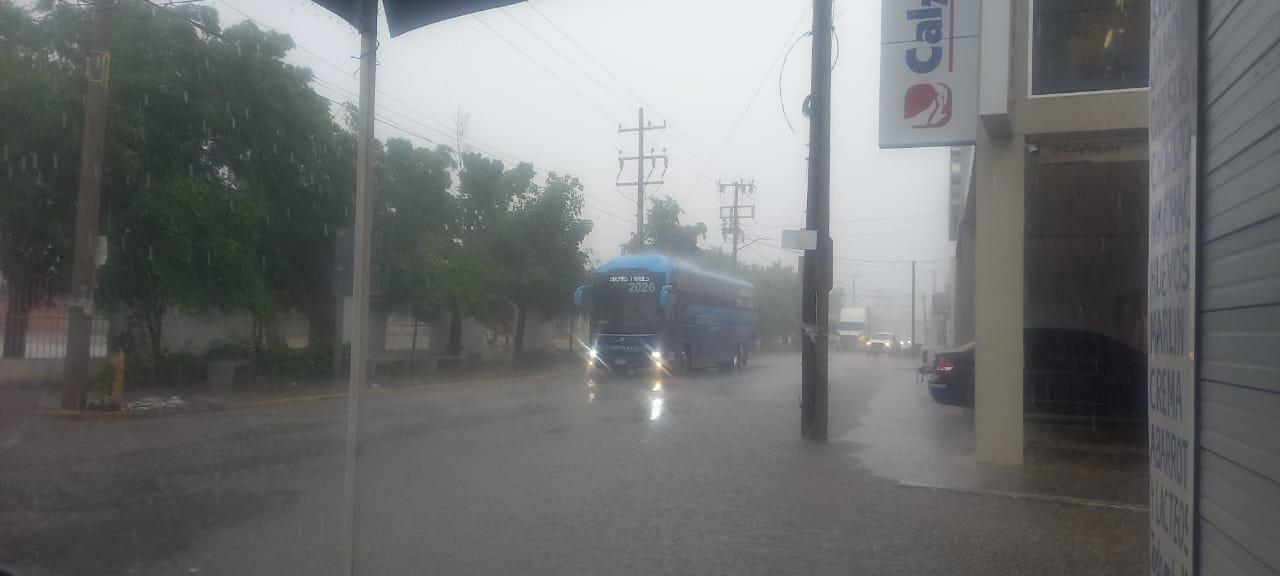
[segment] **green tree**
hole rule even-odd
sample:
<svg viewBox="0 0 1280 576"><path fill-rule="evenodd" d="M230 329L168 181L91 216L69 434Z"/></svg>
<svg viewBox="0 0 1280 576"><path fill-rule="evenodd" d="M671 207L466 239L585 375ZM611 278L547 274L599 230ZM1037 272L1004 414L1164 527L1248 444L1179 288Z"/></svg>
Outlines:
<svg viewBox="0 0 1280 576"><path fill-rule="evenodd" d="M479 244L464 244L438 234L424 233L413 250L395 256L396 266L405 277L408 289L405 298L405 309L418 319L436 319L447 312L460 319L462 314L483 315L495 301L494 291L498 265ZM457 339L452 338L447 353L456 354L460 351L460 331Z"/></svg>
<svg viewBox="0 0 1280 576"><path fill-rule="evenodd" d="M490 247L492 258L498 265L498 293L516 309L513 349L513 357L519 361L523 352L525 327L529 310L535 310L551 314L567 310L570 305L573 285L584 274L587 258L580 245L592 228L592 223L581 218L584 202L581 183L575 178L552 173L548 175L544 186L532 188L492 230Z"/></svg>
<svg viewBox="0 0 1280 576"><path fill-rule="evenodd" d="M312 321L313 342L329 332L333 311L330 282L334 230L350 218L354 139L332 120L328 102L310 90L310 72L283 63L284 54L294 46L288 36L259 30L248 22L220 31L216 9L187 4L158 11L136 2L117 5L104 176L102 230L112 246L100 306L136 312L147 326L156 327L156 311L175 305L186 309L231 308L249 310L262 325L278 302L302 309ZM4 134L49 138L49 142L19 142L14 149L42 149L74 181L82 111L84 47L89 11L70 3L42 2L34 13L15 10L7 0L0 0L5 16L0 25L17 29L0 35L0 42L18 43L0 57L0 68L27 67L23 81L0 86L0 109L24 112L3 116ZM75 185L60 184L48 191L41 218L29 210L30 231L6 224L3 229L14 236L0 252L22 255L0 262L6 277L36 274L64 275L73 218L69 196ZM252 270L227 276L243 284L244 291L186 290L207 280L198 267L173 264L202 259L199 253L181 253L186 249L210 251L206 258L217 258L222 242L234 244L234 258L242 259L247 241L252 241ZM25 186L0 190L4 216L20 214L24 198L36 198L41 189ZM182 217L185 229L236 236L184 241L154 218ZM150 288L118 276L123 266L155 268L141 272L166 278ZM49 109L20 103L33 89ZM174 258L155 258L157 252L178 251ZM160 201L177 203L169 210L156 206ZM225 214L214 210L226 200ZM234 223L207 221L230 217Z"/></svg>
<svg viewBox="0 0 1280 576"><path fill-rule="evenodd" d="M698 256L702 250L698 245L699 239L705 239L709 228L703 222L687 225L680 224L680 216L683 212L677 201L669 197L653 198L643 230L643 237L633 234L630 240L622 246L623 252L630 254L649 252L655 252L673 256L691 258Z"/></svg>
<svg viewBox="0 0 1280 576"><path fill-rule="evenodd" d="M26 309L34 295L29 293L36 281L47 277L57 285L67 278L73 225L71 219L78 179L79 135L82 116L83 73L78 66L84 60L59 57L63 39L50 36L48 23L34 20L34 14L5 0L0 0L0 274L10 286L5 329L4 357L20 357L25 353Z"/></svg>
<svg viewBox="0 0 1280 576"><path fill-rule="evenodd" d="M388 292L382 301L391 308L408 312L417 320L433 321L443 310L440 301L455 301L447 294L452 287L434 280L447 280L444 265L459 256L449 240L457 215L456 202L449 192L453 180L449 172L455 165L450 150L443 146L433 149L416 148L406 139L389 139L380 165L379 196L383 210L379 222L386 234L391 268Z"/></svg>
<svg viewBox="0 0 1280 576"><path fill-rule="evenodd" d="M269 293L263 281L256 250L264 210L259 196L251 192L227 191L207 182L182 176L173 176L139 189L128 206L118 217L125 232L121 234L119 248L101 272L100 298L114 306L122 306L133 312L146 329L152 353L160 354L163 315L171 305L189 313L217 309L226 311L243 310L259 313L270 306Z"/></svg>
<svg viewBox="0 0 1280 576"><path fill-rule="evenodd" d="M801 288L800 277L795 269L775 261L767 266L744 265L741 269L742 275L756 286L756 308L758 316L758 332L760 341L764 346L776 349L785 346L794 341L798 334L801 305Z"/></svg>
<svg viewBox="0 0 1280 576"><path fill-rule="evenodd" d="M266 208L258 249L265 280L275 296L275 307L300 310L310 322L309 342L328 348L333 334L335 308L332 283L335 229L352 221L355 147L355 137L333 120L329 102L311 89L312 72L284 63L284 56L295 46L289 36L259 29L247 20L222 32L223 41L207 40L202 47L208 62L196 81L211 91L199 121L213 137L204 144L207 164L215 171L229 175L227 184L234 187L253 186L263 194ZM270 313L257 316L261 328L272 319Z"/></svg>
<svg viewBox="0 0 1280 576"><path fill-rule="evenodd" d="M447 239L456 244L446 252L456 264L450 270L456 282L470 290L466 298L454 300L451 305L448 352L455 355L461 350L462 314L480 314L492 306L500 289L498 283L505 273L498 269L501 264L490 257L495 253L495 234L508 225L509 211L535 191L533 180L535 173L531 164L521 163L507 170L501 161L485 157L477 153L464 153L460 168L455 225ZM484 267L457 262L464 258L484 263Z"/></svg>

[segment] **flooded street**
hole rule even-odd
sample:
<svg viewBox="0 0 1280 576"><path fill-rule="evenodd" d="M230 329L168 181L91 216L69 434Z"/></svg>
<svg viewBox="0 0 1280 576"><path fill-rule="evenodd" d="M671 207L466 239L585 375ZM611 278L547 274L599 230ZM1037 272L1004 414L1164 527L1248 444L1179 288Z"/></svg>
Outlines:
<svg viewBox="0 0 1280 576"><path fill-rule="evenodd" d="M577 369L513 380L448 384L370 396L363 475L361 564L367 573L526 574L598 574L644 568L649 574L948 573L1139 574L1144 562L1145 512L903 486L902 470L936 470L933 460L965 459L963 434L922 452L920 441L962 418L963 409L934 405L915 381L910 359L835 354L832 373L832 442L817 446L798 440L798 355L758 356L741 374L705 373L674 378L629 377L587 381ZM145 574L342 573L342 448L345 402L320 399L166 418L36 421L27 426L23 440L1 453L0 562L24 574ZM99 446L95 456L68 461L57 458L56 446ZM63 554L65 543L74 542L80 553Z"/></svg>

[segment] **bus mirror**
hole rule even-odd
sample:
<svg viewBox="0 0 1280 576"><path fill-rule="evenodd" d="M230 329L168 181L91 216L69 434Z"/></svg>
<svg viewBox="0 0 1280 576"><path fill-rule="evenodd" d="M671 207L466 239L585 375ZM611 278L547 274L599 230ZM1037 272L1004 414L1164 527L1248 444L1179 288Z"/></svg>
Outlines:
<svg viewBox="0 0 1280 576"><path fill-rule="evenodd" d="M579 309L583 307L589 285L582 285L575 289L573 297L573 305L575 309Z"/></svg>
<svg viewBox="0 0 1280 576"><path fill-rule="evenodd" d="M666 308L670 302L672 296L671 292L672 288L672 285L664 285L661 289L659 296L659 304L661 307Z"/></svg>

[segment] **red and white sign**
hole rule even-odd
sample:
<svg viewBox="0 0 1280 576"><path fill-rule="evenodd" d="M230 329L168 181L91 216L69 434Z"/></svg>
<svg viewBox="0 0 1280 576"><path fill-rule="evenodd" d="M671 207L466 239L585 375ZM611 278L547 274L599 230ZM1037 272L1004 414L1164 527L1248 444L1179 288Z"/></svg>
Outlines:
<svg viewBox="0 0 1280 576"><path fill-rule="evenodd" d="M970 144L975 141L978 117L978 85L980 0L882 0L882 15L880 117L880 144L881 148L940 146Z"/></svg>

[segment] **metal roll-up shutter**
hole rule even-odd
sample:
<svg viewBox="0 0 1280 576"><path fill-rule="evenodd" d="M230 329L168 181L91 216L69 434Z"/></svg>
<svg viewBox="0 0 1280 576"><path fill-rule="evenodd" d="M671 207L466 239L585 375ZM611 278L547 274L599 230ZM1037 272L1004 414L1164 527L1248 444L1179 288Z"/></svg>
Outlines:
<svg viewBox="0 0 1280 576"><path fill-rule="evenodd" d="M1199 381L1196 520L1199 574L1280 574L1280 3L1273 0L1208 0L1201 4L1200 100L1199 311Z"/></svg>

